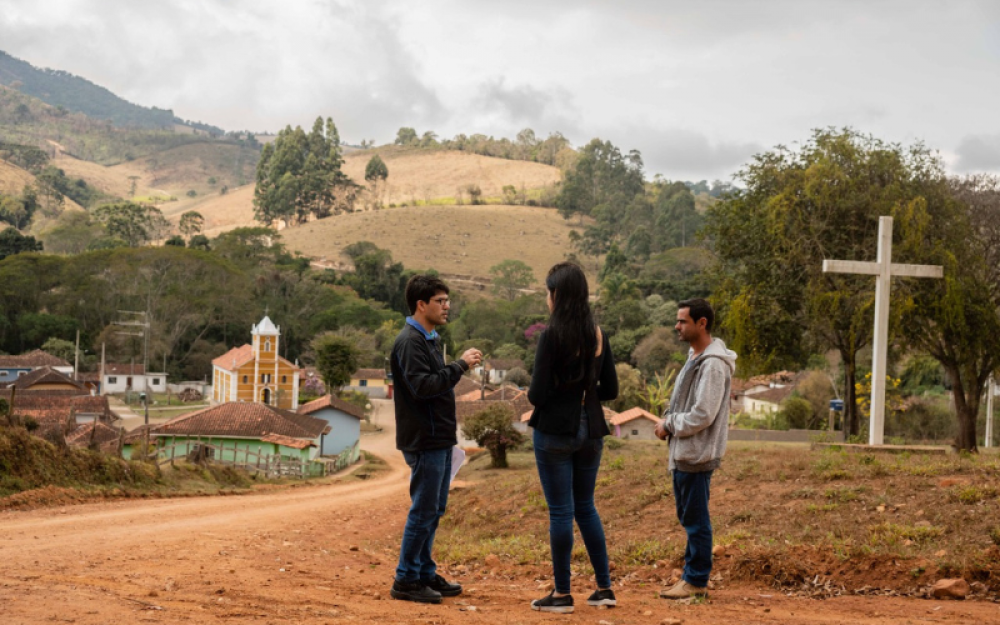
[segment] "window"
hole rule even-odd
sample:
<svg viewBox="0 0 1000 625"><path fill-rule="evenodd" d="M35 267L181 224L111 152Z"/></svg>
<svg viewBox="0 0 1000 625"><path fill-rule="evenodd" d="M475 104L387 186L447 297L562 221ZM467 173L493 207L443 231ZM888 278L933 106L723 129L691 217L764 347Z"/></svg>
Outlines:
<svg viewBox="0 0 1000 625"><path fill-rule="evenodd" d="M284 374L281 378L281 382L282 384L286 384L287 382L287 376L284 376Z"/></svg>
<svg viewBox="0 0 1000 625"><path fill-rule="evenodd" d="M155 385L159 385L160 383L160 379L158 378L153 378L152 380L152 384Z"/></svg>
<svg viewBox="0 0 1000 625"><path fill-rule="evenodd" d="M261 374L261 383L268 384L271 380L271 375L269 374Z"/></svg>
<svg viewBox="0 0 1000 625"><path fill-rule="evenodd" d="M113 376L109 377L108 378L108 384L116 384L117 382L117 378Z"/></svg>
<svg viewBox="0 0 1000 625"><path fill-rule="evenodd" d="M368 384L368 380L364 379L361 379L359 382L359 386L364 387L366 387Z"/></svg>
<svg viewBox="0 0 1000 625"><path fill-rule="evenodd" d="M242 379L242 381L244 384L248 383L248 376L246 375L244 375Z"/></svg>
<svg viewBox="0 0 1000 625"><path fill-rule="evenodd" d="M639 432L637 429L633 429L631 434L636 436L640 433Z"/></svg>
<svg viewBox="0 0 1000 625"><path fill-rule="evenodd" d="M270 339L265 339L264 347L264 351L270 351L271 349L271 344Z"/></svg>

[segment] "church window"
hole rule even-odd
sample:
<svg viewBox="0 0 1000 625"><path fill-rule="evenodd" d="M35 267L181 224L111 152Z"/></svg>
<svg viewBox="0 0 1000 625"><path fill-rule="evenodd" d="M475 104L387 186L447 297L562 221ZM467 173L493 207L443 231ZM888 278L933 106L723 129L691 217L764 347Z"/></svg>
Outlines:
<svg viewBox="0 0 1000 625"><path fill-rule="evenodd" d="M281 382L283 384L287 383L287 376L282 375Z"/></svg>
<svg viewBox="0 0 1000 625"><path fill-rule="evenodd" d="M242 381L244 384L248 383L248 376L246 375L244 375Z"/></svg>
<svg viewBox="0 0 1000 625"><path fill-rule="evenodd" d="M271 343L269 338L265 340L264 347L264 351L271 351Z"/></svg>

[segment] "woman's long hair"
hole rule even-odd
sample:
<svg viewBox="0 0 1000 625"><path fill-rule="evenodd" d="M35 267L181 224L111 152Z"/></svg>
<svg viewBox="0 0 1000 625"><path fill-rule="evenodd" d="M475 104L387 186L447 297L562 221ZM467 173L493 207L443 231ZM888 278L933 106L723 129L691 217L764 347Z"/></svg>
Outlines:
<svg viewBox="0 0 1000 625"><path fill-rule="evenodd" d="M581 268L574 263L564 262L551 267L546 279L546 286L552 296L554 305L550 316L545 339L553 348L555 368L554 377L557 385L566 386L581 383L588 388L595 377L595 366L597 346L596 326L589 302L589 291L586 278Z"/></svg>

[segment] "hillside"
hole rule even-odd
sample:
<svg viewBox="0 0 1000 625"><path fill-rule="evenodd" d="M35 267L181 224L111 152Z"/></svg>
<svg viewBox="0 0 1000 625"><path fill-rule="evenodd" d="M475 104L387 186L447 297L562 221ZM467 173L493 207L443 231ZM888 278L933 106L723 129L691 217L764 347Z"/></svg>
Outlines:
<svg viewBox="0 0 1000 625"><path fill-rule="evenodd" d="M399 204L432 203L436 200L445 200L441 203L454 203L460 188L472 184L478 185L486 197L500 197L504 185L512 185L517 189L536 190L554 185L561 180L561 170L552 166L533 162L503 159L457 151L404 149L390 147L354 152L346 155L343 169L356 183L365 184L364 174L366 165L375 153L386 163L389 173L384 204Z"/></svg>
<svg viewBox="0 0 1000 625"><path fill-rule="evenodd" d="M0 194L17 196L21 194L25 186L34 184L35 178L31 173L0 159ZM64 199L64 209L69 210L84 210L81 206L68 197ZM7 225L0 223L0 230Z"/></svg>
<svg viewBox="0 0 1000 625"><path fill-rule="evenodd" d="M435 269L450 276L489 277L489 268L506 259L518 259L532 267L536 281L539 286L550 266L563 260L570 251L568 234L577 224L563 219L554 208L492 205L466 206L419 206L346 214L282 230L283 240L289 248L319 259L322 265L336 267L349 260L340 255L344 247L358 241L367 240L392 252L394 259L413 269Z"/></svg>
<svg viewBox="0 0 1000 625"><path fill-rule="evenodd" d="M109 121L120 127L128 126L155 129L171 128L176 119L172 111L153 107L143 107L124 100L106 88L95 84L83 78L61 70L39 69L0 50L0 84L15 88L22 93L37 98L50 105L67 111L81 113L93 119ZM216 134L223 134L222 130L215 128Z"/></svg>

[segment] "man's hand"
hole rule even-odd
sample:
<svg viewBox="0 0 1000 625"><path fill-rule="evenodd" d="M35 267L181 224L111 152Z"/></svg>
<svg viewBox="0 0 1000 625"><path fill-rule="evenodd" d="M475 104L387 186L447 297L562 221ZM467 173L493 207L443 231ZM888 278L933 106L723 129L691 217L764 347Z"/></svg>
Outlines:
<svg viewBox="0 0 1000 625"><path fill-rule="evenodd" d="M660 421L662 422L658 423L654 430L654 434L661 440L666 440L668 433L664 425L665 421Z"/></svg>
<svg viewBox="0 0 1000 625"><path fill-rule="evenodd" d="M471 348L462 353L461 360L465 361L469 368L470 369L478 365L482 362L482 353L479 349Z"/></svg>

